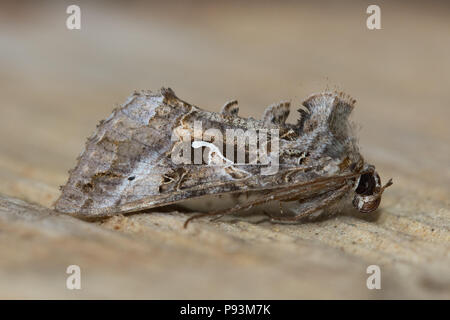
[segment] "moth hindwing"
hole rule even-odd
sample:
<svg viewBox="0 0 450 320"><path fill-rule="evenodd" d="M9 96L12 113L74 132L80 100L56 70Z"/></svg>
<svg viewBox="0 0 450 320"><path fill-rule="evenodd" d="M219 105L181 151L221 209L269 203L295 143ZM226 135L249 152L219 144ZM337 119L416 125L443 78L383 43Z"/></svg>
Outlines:
<svg viewBox="0 0 450 320"><path fill-rule="evenodd" d="M136 211L177 203L192 207L192 199L202 199L206 197L227 198L228 207L210 208L208 215L220 215L253 208L261 204L278 202L283 204L266 211L273 219L290 221L325 212L332 213L346 203L352 202L362 212L374 211L379 203L384 188L373 166L366 164L359 152L348 118L356 102L344 93L328 92L312 95L303 102L304 108L299 109L299 119L295 125L286 123L290 108L289 101L268 106L261 120L239 117L237 101L227 102L219 113L207 111L179 99L171 89L162 88L159 92L153 93L149 91L136 92L119 108L115 109L106 120L101 121L93 135L89 139L55 206L57 211L87 217L99 217ZM287 207L287 215L281 206Z"/></svg>

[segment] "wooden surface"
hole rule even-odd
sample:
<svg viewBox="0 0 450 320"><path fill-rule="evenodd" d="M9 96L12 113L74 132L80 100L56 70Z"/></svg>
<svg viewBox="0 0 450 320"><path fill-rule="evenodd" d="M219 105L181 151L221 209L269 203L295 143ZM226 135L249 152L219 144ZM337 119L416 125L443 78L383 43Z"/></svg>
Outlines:
<svg viewBox="0 0 450 320"><path fill-rule="evenodd" d="M438 2L426 6L382 3L382 30L370 31L365 27L365 6L359 3L310 5L281 4L277 6L232 4L225 6L200 5L164 7L134 3L128 6L82 3L82 31L65 30L66 4L47 3L38 7L4 5L0 13L0 221L0 298L443 298L450 299L450 146L449 112L450 96L450 8ZM170 85L181 98L209 110L218 111L225 101L238 98L242 115L259 117L266 105L289 98L296 107L309 94L329 87L343 89L358 100L353 119L361 124L360 143L364 157L375 165L383 180L394 178L394 186L386 191L379 211L372 218L349 212L318 222L295 225L272 224L250 219L210 222L206 219L193 222L186 231L181 226L188 215L178 212L159 212L117 217L92 223L57 214L50 209L78 156L98 121L107 117L115 104L123 102L134 89L156 89ZM72 264L80 265L82 272L82 290L66 290L66 267ZM366 268L372 264L379 265L382 273L381 290L368 290ZM297 116L293 111L289 120L295 121Z"/></svg>

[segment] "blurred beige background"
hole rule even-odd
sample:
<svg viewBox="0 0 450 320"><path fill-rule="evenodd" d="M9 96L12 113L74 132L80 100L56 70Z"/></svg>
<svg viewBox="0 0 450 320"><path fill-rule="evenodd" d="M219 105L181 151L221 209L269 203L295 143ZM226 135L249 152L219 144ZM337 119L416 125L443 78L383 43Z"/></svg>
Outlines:
<svg viewBox="0 0 450 320"><path fill-rule="evenodd" d="M402 2L380 1L382 30L368 30L366 8L371 2L196 2L167 4L135 2L76 2L81 8L81 30L66 30L66 8L72 1L0 4L0 193L4 195L0 209L0 297L19 298L393 298L450 298L450 212L449 208L450 180L449 120L450 116L450 7L443 2ZM12 206L6 195L50 208L84 144L100 119L107 118L115 104L121 104L134 89L156 90L163 86L172 87L181 99L216 112L227 100L238 99L242 115L259 117L268 104L290 98L294 107L289 121L296 121L295 107L309 94L329 88L344 90L358 100L353 119L361 124L360 143L364 157L376 166L383 180L393 177L395 185L386 192L379 215L372 220L348 213L315 224L287 225L255 224L245 220L234 223L200 221L187 231L180 229L186 215L179 213L159 213L128 216L90 224L66 217L57 216L41 207L31 207L19 201ZM65 290L65 268L70 264L79 264L86 275L82 291ZM382 265L383 279L382 290L367 290L365 268L370 264Z"/></svg>

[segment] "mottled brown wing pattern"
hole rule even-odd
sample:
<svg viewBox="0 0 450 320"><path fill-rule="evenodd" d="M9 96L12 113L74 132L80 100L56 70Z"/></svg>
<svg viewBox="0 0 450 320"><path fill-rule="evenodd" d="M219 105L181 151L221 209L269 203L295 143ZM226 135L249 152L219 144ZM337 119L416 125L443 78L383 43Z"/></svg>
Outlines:
<svg viewBox="0 0 450 320"><path fill-rule="evenodd" d="M238 117L237 101L232 101L224 106L221 113L208 112L177 98L172 90L163 88L159 93L137 92L131 96L123 106L114 110L108 119L101 121L93 135L89 138L76 166L56 203L57 211L92 217L110 215L141 210L174 203L197 197L230 193L266 191L283 202L289 197L299 199L312 199L314 194L339 190L347 185L352 189L359 173L367 167L358 151L347 120L354 103L350 98L337 93L326 93L312 96L304 102L306 109L300 109L300 121L295 125L285 124L289 109L289 102L271 105L264 114L262 120ZM274 175L260 175L261 166L248 164L223 166L199 164L173 164L172 151L179 141L175 132L188 131L195 138L195 121L201 121L203 130L214 128L224 131L228 129L250 129L260 130L274 128L279 129L279 169Z"/></svg>

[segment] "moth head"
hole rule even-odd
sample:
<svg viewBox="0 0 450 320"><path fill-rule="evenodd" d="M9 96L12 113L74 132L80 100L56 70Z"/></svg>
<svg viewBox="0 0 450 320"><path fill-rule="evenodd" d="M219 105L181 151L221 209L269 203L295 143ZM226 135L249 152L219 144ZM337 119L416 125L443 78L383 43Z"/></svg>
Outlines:
<svg viewBox="0 0 450 320"><path fill-rule="evenodd" d="M381 197L384 190L392 184L392 178L383 186L381 184L381 179L376 171L372 171L363 174L358 178L355 191L355 195L353 200L353 204L356 209L363 213L369 213L377 209L381 201Z"/></svg>

